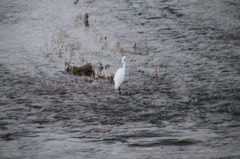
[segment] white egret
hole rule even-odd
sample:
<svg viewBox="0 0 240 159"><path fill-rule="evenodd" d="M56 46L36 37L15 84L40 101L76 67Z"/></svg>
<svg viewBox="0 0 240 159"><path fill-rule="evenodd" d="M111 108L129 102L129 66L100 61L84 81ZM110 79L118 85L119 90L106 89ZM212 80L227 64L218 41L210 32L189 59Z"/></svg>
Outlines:
<svg viewBox="0 0 240 159"><path fill-rule="evenodd" d="M119 89L119 93L121 93L120 87L124 80L125 74L125 58L127 57L123 56L122 61L123 67L118 69L115 75L113 80L114 80L115 85L115 89Z"/></svg>

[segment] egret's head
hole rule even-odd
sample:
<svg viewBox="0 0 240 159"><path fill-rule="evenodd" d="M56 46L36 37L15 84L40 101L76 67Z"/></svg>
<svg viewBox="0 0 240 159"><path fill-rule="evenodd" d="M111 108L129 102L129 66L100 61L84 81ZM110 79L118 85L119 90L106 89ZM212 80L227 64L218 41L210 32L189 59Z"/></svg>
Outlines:
<svg viewBox="0 0 240 159"><path fill-rule="evenodd" d="M125 64L125 60L126 56L123 56L122 61L123 64Z"/></svg>

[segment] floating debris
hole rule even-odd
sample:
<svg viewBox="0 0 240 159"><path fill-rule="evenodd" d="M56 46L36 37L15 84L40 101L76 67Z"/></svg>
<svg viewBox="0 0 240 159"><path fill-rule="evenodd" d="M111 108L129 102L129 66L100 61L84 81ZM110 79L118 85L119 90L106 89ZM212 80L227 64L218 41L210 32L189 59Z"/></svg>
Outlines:
<svg viewBox="0 0 240 159"><path fill-rule="evenodd" d="M100 62L96 63L94 66L95 68L99 68L97 69L101 72L104 68L102 63Z"/></svg>
<svg viewBox="0 0 240 159"><path fill-rule="evenodd" d="M105 68L106 70L110 68L110 65L108 64L104 66L106 67Z"/></svg>
<svg viewBox="0 0 240 159"><path fill-rule="evenodd" d="M74 3L75 4L79 3L78 2L78 0L75 0Z"/></svg>

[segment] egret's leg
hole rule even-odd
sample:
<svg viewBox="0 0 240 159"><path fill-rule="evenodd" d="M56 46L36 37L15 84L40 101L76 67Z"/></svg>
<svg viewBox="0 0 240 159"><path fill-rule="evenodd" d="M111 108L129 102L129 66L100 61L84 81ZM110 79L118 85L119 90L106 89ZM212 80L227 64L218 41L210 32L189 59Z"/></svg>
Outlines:
<svg viewBox="0 0 240 159"><path fill-rule="evenodd" d="M121 92L120 86L119 89L119 94L123 94Z"/></svg>

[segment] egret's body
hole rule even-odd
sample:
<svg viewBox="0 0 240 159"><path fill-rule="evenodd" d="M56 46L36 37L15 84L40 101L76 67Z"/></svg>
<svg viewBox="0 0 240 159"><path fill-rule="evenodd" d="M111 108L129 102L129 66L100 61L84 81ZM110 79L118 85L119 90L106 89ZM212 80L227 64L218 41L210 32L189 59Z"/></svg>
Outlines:
<svg viewBox="0 0 240 159"><path fill-rule="evenodd" d="M124 80L125 74L125 56L123 56L122 61L123 67L118 69L114 77L115 89L119 89L119 93L121 93L120 87Z"/></svg>

